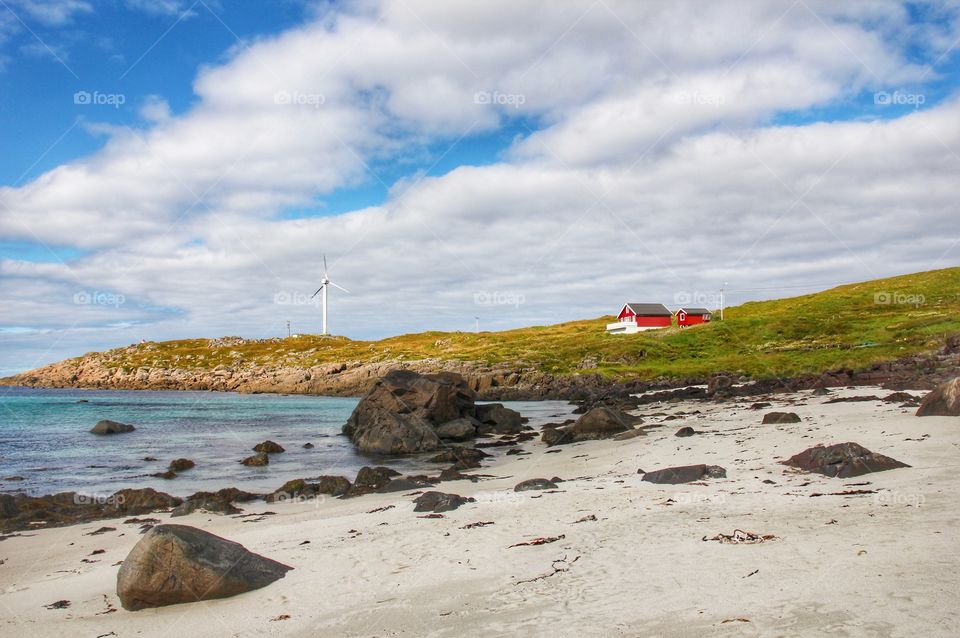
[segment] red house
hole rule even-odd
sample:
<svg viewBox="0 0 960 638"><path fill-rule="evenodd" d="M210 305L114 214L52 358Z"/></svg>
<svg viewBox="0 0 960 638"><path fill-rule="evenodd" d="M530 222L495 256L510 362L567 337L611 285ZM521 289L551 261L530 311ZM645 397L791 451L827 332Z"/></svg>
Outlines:
<svg viewBox="0 0 960 638"><path fill-rule="evenodd" d="M676 313L679 327L685 327L710 322L711 318L711 312L705 308L679 308Z"/></svg>
<svg viewBox="0 0 960 638"><path fill-rule="evenodd" d="M617 323L608 324L606 329L609 334L630 334L645 330L670 327L672 323L672 314L663 304L649 303L626 303L618 315Z"/></svg>

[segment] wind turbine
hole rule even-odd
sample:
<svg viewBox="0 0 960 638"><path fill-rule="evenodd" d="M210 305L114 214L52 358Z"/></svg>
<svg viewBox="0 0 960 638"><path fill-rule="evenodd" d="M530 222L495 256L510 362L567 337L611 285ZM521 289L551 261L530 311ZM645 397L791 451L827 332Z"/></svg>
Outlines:
<svg viewBox="0 0 960 638"><path fill-rule="evenodd" d="M320 288L311 296L311 300L322 291L323 293L322 301L323 335L328 335L327 325L328 305L328 287L333 286L349 294L349 291L342 287L331 281L328 276L326 259L324 254L323 258L324 266L324 273Z"/></svg>

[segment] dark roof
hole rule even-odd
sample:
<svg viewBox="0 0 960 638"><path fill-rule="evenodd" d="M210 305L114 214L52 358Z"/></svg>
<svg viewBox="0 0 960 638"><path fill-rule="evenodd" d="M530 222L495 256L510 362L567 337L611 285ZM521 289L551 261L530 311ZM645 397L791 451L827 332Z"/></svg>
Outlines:
<svg viewBox="0 0 960 638"><path fill-rule="evenodd" d="M630 308L636 315L643 316L672 316L672 314L663 304L653 303L627 303L626 306Z"/></svg>
<svg viewBox="0 0 960 638"><path fill-rule="evenodd" d="M683 311L689 315L701 315L712 314L712 312L705 308L699 308L693 307L689 308L683 307L684 308L679 308L677 312Z"/></svg>

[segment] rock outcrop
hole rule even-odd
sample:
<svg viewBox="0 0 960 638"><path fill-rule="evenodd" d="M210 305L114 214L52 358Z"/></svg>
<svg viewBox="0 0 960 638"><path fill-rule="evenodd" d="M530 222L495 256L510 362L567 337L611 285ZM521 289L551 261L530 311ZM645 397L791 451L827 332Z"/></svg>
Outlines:
<svg viewBox="0 0 960 638"><path fill-rule="evenodd" d="M292 567L250 552L239 544L190 526L165 524L152 527L132 550L123 562L117 576L117 594L124 609L135 611L140 609L229 597L264 587L283 577Z"/></svg>
<svg viewBox="0 0 960 638"><path fill-rule="evenodd" d="M476 395L461 376L453 373L442 373L431 375L421 375L408 370L394 370L381 379L368 394L360 400L343 429L360 451L369 454L406 454L436 450L441 444L437 429L447 424L475 416L476 410L474 403Z"/></svg>

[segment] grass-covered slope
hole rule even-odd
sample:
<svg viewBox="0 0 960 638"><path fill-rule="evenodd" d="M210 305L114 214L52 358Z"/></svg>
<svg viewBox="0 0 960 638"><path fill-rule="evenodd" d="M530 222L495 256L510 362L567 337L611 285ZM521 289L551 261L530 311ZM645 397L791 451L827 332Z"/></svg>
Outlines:
<svg viewBox="0 0 960 638"><path fill-rule="evenodd" d="M932 350L943 344L946 336L960 332L960 267L843 286L814 294L780 300L748 303L726 309L725 320L683 330L673 328L632 335L607 335L603 329L612 317L496 332L468 333L429 332L399 336L373 342L314 336L238 342L227 339L212 347L208 339L179 340L119 349L106 354L108 367L211 369L219 365L253 365L305 367L330 363L433 359L524 365L551 373L600 372L607 376L649 379L658 377L683 378L727 370L760 378L814 373L837 367L863 368L877 362ZM582 361L596 359L597 367L580 368Z"/></svg>

